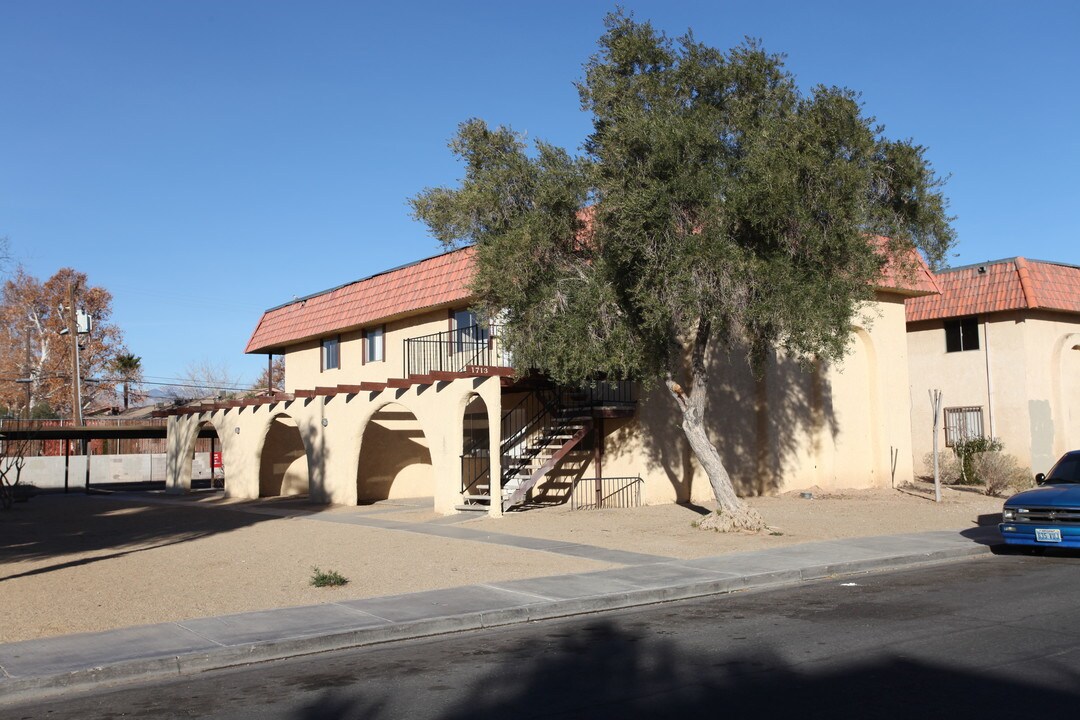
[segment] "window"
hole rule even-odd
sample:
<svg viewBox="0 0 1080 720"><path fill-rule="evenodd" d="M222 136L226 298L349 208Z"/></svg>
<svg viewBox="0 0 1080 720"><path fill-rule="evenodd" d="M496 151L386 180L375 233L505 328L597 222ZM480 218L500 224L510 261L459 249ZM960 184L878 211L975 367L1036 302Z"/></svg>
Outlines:
<svg viewBox="0 0 1080 720"><path fill-rule="evenodd" d="M363 363L381 362L385 359L384 350L384 336L385 326L380 326L375 328L370 328L364 331L364 350Z"/></svg>
<svg viewBox="0 0 1080 720"><path fill-rule="evenodd" d="M321 370L325 371L333 369L338 369L340 366L340 339L338 335L334 337L323 339L321 343Z"/></svg>
<svg viewBox="0 0 1080 720"><path fill-rule="evenodd" d="M953 352L973 350L979 350L979 324L977 316L945 321L946 345L946 352Z"/></svg>
<svg viewBox="0 0 1080 720"><path fill-rule="evenodd" d="M965 407L944 408L945 439L947 447L952 447L959 441L965 441L977 438L984 437L983 426L982 408L975 406Z"/></svg>
<svg viewBox="0 0 1080 720"><path fill-rule="evenodd" d="M480 322L476 314L468 310L459 310L454 312L454 320L456 344L456 352L470 351L475 352L487 343L489 334L488 328Z"/></svg>

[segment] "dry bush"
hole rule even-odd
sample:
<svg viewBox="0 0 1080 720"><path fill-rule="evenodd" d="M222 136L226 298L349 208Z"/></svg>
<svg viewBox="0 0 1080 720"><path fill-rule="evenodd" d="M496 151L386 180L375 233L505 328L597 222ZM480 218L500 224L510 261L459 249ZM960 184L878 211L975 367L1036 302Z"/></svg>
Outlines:
<svg viewBox="0 0 1080 720"><path fill-rule="evenodd" d="M938 455L940 480L942 484L961 484L963 480L962 467L956 455L950 451L940 451ZM925 475L926 479L932 482L934 478L934 454L930 452L924 456Z"/></svg>
<svg viewBox="0 0 1080 720"><path fill-rule="evenodd" d="M1003 496L1031 487L1034 483L1030 470L1026 468L1022 468L1015 457L1009 454L998 451L977 453L973 458L975 475L982 481L986 495L994 496Z"/></svg>

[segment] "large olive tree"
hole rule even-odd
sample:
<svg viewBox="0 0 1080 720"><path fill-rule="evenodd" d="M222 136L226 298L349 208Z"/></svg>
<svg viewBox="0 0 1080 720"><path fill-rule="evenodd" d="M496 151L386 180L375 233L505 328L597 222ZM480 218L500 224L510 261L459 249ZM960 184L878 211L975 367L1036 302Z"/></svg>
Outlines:
<svg viewBox="0 0 1080 720"><path fill-rule="evenodd" d="M761 529L762 518L737 497L728 473L704 426L708 352L746 347L745 360L757 369L769 352L778 350L799 358L840 359L846 352L853 315L873 296L886 262L900 263L918 248L933 265L942 259L954 238L940 184L919 145L887 139L850 89L820 86L803 94L780 57L749 41L725 53L697 42L690 33L676 41L620 12L607 16L606 30L578 85L583 109L593 114L593 129L578 156L539 141L532 148L514 131L472 119L462 124L450 147L464 162L466 174L457 188L427 188L411 201L415 213L445 245L475 244L477 269L473 287L480 307L505 318L516 365L542 369L559 382L583 382L602 374L664 384L681 412L684 434L710 481L720 511L705 524L724 529Z"/></svg>

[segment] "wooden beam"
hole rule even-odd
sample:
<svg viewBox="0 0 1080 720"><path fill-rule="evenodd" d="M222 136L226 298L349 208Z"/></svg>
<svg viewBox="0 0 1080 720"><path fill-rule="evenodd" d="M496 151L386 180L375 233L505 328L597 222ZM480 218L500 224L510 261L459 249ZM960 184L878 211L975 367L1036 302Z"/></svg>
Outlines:
<svg viewBox="0 0 1080 720"><path fill-rule="evenodd" d="M386 383L365 382L361 382L360 385L361 391L370 392L379 392L383 391L386 387Z"/></svg>
<svg viewBox="0 0 1080 720"><path fill-rule="evenodd" d="M355 394L363 391L362 385L342 385L340 384L336 386L339 393L351 394Z"/></svg>
<svg viewBox="0 0 1080 720"><path fill-rule="evenodd" d="M471 374L459 372L437 371L432 371L431 375L435 380L444 381L451 381L457 379L461 379L475 377Z"/></svg>

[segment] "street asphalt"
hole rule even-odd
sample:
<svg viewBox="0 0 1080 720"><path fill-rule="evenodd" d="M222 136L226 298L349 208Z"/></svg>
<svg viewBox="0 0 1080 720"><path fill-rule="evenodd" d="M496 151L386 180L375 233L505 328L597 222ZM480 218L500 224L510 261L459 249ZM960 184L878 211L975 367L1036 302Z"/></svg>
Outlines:
<svg viewBox="0 0 1080 720"><path fill-rule="evenodd" d="M609 570L476 585L417 593L220 616L4 644L0 645L0 706L78 689L181 676L258 662L374 644L748 590L784 586L825 578L904 568L988 554L1001 542L996 527L976 527L961 531L941 531L816 542L776 549L686 560L641 557L625 558L626 566ZM612 550L577 545L574 555L610 561Z"/></svg>

